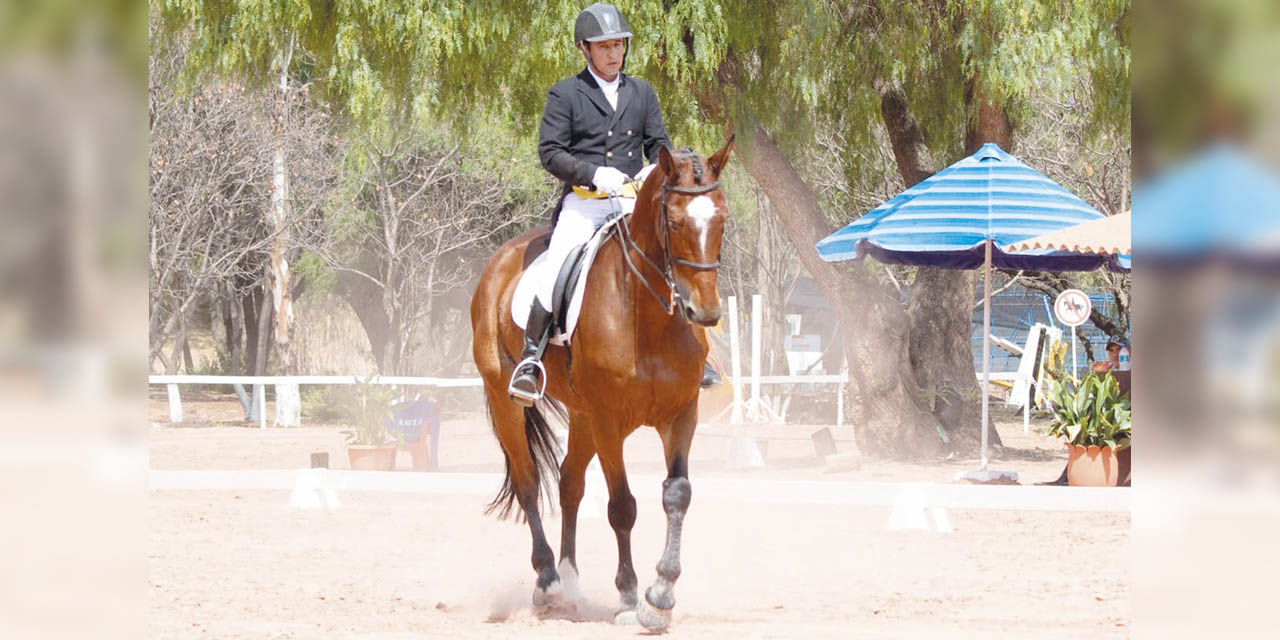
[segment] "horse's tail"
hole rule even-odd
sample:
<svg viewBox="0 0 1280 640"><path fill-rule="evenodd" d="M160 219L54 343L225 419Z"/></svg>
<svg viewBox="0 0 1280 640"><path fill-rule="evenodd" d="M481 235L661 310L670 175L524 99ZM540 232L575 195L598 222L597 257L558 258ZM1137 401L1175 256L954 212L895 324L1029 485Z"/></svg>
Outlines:
<svg viewBox="0 0 1280 640"><path fill-rule="evenodd" d="M526 439L540 494L550 503L559 484L559 467L560 447L553 430L540 409L550 411L567 425L568 421L565 408L553 400L546 398L535 406L523 409ZM512 462L509 454L503 446L505 469L504 480L497 494L485 510L485 514L495 514L500 519L506 519L517 513L517 496L512 475ZM491 425L498 436L497 428L492 418L492 409L486 397L486 407Z"/></svg>

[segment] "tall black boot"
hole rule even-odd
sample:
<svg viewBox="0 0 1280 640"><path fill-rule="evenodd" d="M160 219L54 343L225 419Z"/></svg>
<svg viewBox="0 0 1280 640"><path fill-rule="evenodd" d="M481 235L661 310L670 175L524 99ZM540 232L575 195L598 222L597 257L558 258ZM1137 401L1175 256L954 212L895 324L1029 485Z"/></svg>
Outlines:
<svg viewBox="0 0 1280 640"><path fill-rule="evenodd" d="M521 361L517 364L507 391L517 403L527 407L542 398L545 387L545 370L540 361L550 336L552 321L552 313L544 308L535 296L526 325L524 345L521 356Z"/></svg>
<svg viewBox="0 0 1280 640"><path fill-rule="evenodd" d="M724 381L707 360L704 364L704 374L700 385L702 389L707 389L719 386Z"/></svg>

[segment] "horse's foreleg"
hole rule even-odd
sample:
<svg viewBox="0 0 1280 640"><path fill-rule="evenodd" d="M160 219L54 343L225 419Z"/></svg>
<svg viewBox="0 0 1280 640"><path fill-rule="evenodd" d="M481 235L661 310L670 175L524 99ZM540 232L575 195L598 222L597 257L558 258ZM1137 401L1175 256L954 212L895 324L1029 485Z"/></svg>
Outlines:
<svg viewBox="0 0 1280 640"><path fill-rule="evenodd" d="M579 506L584 494L585 484L585 470L595 452L594 445L588 424L578 414L571 415L568 449L561 466L559 493L560 497L562 529L560 560L557 570L565 585L566 595L575 600L579 596L576 583L578 574L576 562L576 528Z"/></svg>
<svg viewBox="0 0 1280 640"><path fill-rule="evenodd" d="M668 521L666 540L662 556L656 567L658 576L653 585L646 590L645 601L638 606L637 615L642 625L651 630L664 630L669 624L675 603L674 585L681 572L680 553L683 519L690 503L692 493L688 475L688 459L692 437L696 426L697 406L696 401L684 409L662 434L668 475L663 484L662 502Z"/></svg>
<svg viewBox="0 0 1280 640"><path fill-rule="evenodd" d="M619 430L613 424L591 425L598 454L609 492L608 513L609 522L615 533L618 547L618 567L614 583L620 594L620 605L614 622L625 623L635 620L633 612L637 605L637 579L633 566L630 537L636 517L636 502L629 488L623 459L622 438Z"/></svg>

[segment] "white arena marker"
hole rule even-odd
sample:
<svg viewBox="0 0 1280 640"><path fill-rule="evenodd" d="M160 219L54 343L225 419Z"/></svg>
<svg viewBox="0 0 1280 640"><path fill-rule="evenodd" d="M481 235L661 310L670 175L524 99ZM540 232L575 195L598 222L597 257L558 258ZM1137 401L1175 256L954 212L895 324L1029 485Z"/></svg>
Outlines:
<svg viewBox="0 0 1280 640"><path fill-rule="evenodd" d="M765 466L763 455L756 440L750 437L738 435L731 438L728 465L729 469L737 469L760 468Z"/></svg>
<svg viewBox="0 0 1280 640"><path fill-rule="evenodd" d="M290 506L294 508L307 509L316 509L320 508L337 509L340 505L336 492L333 488L326 486L325 477L326 470L319 468L299 469L295 476L295 485L290 497Z"/></svg>
<svg viewBox="0 0 1280 640"><path fill-rule="evenodd" d="M921 486L916 484L909 484L902 488L897 497L887 525L888 531L916 530L949 533L952 529L945 509L941 507L926 508L925 492Z"/></svg>
<svg viewBox="0 0 1280 640"><path fill-rule="evenodd" d="M603 475L598 459L594 456L586 468L585 477L584 496L579 506L578 515L579 519L600 519L606 517L608 500L607 489L604 484Z"/></svg>

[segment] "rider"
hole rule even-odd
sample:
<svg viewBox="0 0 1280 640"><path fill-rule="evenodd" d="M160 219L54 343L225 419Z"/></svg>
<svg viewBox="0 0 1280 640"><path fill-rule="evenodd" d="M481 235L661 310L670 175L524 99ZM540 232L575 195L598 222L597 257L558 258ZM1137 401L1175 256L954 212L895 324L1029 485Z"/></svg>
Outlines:
<svg viewBox="0 0 1280 640"><path fill-rule="evenodd" d="M548 273L556 273L572 250L583 243L620 207L625 214L634 209L635 199L616 198L633 175L640 181L655 165L644 166L642 156L655 163L660 147L670 145L656 94L648 82L622 73L632 35L625 17L612 5L596 3L578 13L574 27L574 43L587 60L585 70L551 86L541 122L538 148L541 164L563 183L562 204L552 223L552 234L546 254ZM541 397L543 371L539 360L551 332L554 278L545 278L535 297L527 320L522 358L509 384L509 393L518 401L528 405ZM608 200L581 198L571 190L574 185L591 185L612 197Z"/></svg>

